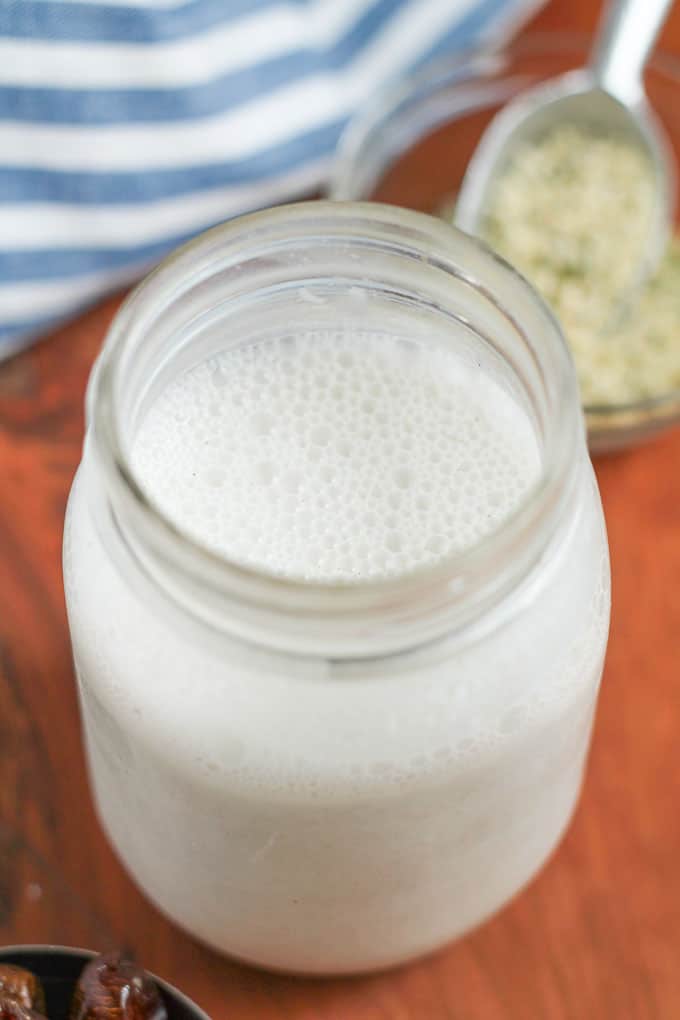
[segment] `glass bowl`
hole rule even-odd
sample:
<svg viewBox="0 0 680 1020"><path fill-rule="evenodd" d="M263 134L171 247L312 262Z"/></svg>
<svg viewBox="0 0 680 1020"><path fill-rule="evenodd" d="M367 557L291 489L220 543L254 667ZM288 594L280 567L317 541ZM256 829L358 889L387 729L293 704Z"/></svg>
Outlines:
<svg viewBox="0 0 680 1020"><path fill-rule="evenodd" d="M379 94L376 101L354 118L342 137L329 193L331 198L375 200L440 215L447 204L451 210L467 164L484 130L497 111L524 88L586 63L591 43L586 36L563 34L536 34L523 37L501 52L464 53L436 62ZM680 389L630 403L584 406L591 452L609 451L646 439L680 421ZM680 61L661 55L652 61L645 76L650 101L668 136L677 162L680 148Z"/></svg>
<svg viewBox="0 0 680 1020"><path fill-rule="evenodd" d="M89 951L49 945L25 945L0 947L0 963L12 964L31 971L41 980L45 993L48 1020L68 1020L70 1005L77 981L84 967L96 954ZM182 993L161 979L151 975L158 985L167 1013L168 1020L211 1020L202 1010Z"/></svg>

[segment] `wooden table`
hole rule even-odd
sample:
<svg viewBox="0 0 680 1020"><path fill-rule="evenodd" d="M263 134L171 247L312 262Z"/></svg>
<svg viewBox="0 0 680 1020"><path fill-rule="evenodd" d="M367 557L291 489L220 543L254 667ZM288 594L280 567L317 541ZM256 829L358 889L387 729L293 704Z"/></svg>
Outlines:
<svg viewBox="0 0 680 1020"><path fill-rule="evenodd" d="M268 975L227 962L170 926L137 892L114 857L95 820L85 775L63 600L60 555L63 512L82 437L82 398L88 370L117 304L113 299L0 370L0 943L51 942L102 948L129 944L152 969L176 982L218 1020L532 1020L676 1020L680 1013L680 433L597 464L611 541L614 591L611 641L587 782L576 819L558 853L531 887L489 924L435 956L401 970L368 978L309 982ZM542 27L581 27L595 20L590 0L557 0L538 20ZM680 13L677 9L664 36L666 46L680 52Z"/></svg>

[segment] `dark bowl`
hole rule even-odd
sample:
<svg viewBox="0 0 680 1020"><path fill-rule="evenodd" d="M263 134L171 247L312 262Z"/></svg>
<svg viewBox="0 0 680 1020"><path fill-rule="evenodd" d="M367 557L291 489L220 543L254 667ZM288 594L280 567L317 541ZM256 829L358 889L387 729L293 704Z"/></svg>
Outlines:
<svg viewBox="0 0 680 1020"><path fill-rule="evenodd" d="M67 1020L71 1000L76 983L85 964L97 954L88 951L57 946L35 945L31 946L15 946L0 948L0 962L14 964L33 972L42 982L46 994L47 1013L49 1020ZM167 1010L168 1020L211 1020L208 1016L188 998L166 982L151 975L157 983Z"/></svg>

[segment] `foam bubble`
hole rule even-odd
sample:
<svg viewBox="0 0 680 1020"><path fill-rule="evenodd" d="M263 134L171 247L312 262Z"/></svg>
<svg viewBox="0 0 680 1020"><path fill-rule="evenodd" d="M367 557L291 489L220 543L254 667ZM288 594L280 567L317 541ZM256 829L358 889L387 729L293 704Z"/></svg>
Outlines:
<svg viewBox="0 0 680 1020"><path fill-rule="evenodd" d="M397 576L435 562L478 541L514 509L536 477L541 459L528 416L500 385L450 352L430 351L390 335L332 331L289 336L226 352L196 367L169 385L151 408L136 437L132 458L150 494L181 528L232 560L294 579L358 581Z"/></svg>

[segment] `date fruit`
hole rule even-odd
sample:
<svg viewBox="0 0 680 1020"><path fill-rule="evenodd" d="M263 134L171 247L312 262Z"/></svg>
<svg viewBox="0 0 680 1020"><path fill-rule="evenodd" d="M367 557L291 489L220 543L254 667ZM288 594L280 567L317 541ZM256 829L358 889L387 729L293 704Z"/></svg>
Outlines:
<svg viewBox="0 0 680 1020"><path fill-rule="evenodd" d="M31 972L15 965L7 964L0 964L0 1000L12 999L25 1008L36 1010L40 1013L45 1013L45 996L40 980Z"/></svg>
<svg viewBox="0 0 680 1020"><path fill-rule="evenodd" d="M0 997L0 1020L45 1020L44 1016L36 1011L24 1006L14 999L7 997Z"/></svg>
<svg viewBox="0 0 680 1020"><path fill-rule="evenodd" d="M158 989L154 981L130 959L120 953L111 953L92 960L84 969L76 986L69 1020L167 1020L167 1015Z"/></svg>

